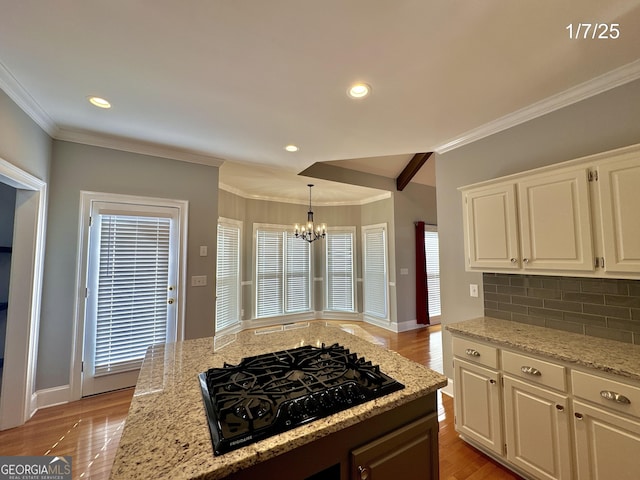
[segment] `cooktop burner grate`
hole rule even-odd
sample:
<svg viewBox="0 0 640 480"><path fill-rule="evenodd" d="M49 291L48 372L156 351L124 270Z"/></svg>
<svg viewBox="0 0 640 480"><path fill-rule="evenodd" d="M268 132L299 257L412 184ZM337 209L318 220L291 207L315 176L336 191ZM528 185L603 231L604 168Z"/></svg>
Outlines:
<svg viewBox="0 0 640 480"><path fill-rule="evenodd" d="M215 454L221 454L326 416L404 388L402 384L381 372L378 366L351 352L338 344L327 346L317 347L307 346L245 358L237 365L226 364L219 368L213 368L199 375L203 397Z"/></svg>

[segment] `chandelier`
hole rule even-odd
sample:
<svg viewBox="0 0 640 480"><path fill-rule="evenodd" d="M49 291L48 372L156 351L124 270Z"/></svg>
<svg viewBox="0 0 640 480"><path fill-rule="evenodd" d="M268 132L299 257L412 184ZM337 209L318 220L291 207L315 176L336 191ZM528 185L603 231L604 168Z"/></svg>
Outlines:
<svg viewBox="0 0 640 480"><path fill-rule="evenodd" d="M311 188L315 185L311 184L308 184L309 190L309 209L307 217L307 222L300 227L299 223L295 225L295 237L303 239L310 243L321 238L325 238L326 234L326 225L324 224L315 227L314 222L313 213L311 205Z"/></svg>

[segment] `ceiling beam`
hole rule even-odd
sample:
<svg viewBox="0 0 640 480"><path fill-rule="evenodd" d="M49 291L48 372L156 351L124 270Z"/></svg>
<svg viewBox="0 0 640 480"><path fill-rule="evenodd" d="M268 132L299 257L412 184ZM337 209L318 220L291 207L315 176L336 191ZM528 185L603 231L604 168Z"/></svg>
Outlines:
<svg viewBox="0 0 640 480"><path fill-rule="evenodd" d="M428 159L434 152L426 152L424 153L416 153L400 174L396 180L396 187L398 191L402 191L409 183L413 177L417 174L420 169Z"/></svg>

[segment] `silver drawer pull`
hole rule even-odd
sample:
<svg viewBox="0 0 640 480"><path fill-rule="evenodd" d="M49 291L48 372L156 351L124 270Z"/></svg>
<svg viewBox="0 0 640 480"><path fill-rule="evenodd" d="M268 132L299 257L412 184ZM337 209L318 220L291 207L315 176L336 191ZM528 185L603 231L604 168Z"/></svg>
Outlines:
<svg viewBox="0 0 640 480"><path fill-rule="evenodd" d="M537 369L533 367L527 366L522 366L521 369L522 373L523 373L536 376L540 376L542 375L540 371Z"/></svg>
<svg viewBox="0 0 640 480"><path fill-rule="evenodd" d="M617 403L626 404L630 404L631 402L628 398L623 395L619 394L615 392L604 390L600 392L601 397L607 400L613 401Z"/></svg>
<svg viewBox="0 0 640 480"><path fill-rule="evenodd" d="M480 354L477 350L469 348L465 350L465 353L470 356L479 357L480 355Z"/></svg>

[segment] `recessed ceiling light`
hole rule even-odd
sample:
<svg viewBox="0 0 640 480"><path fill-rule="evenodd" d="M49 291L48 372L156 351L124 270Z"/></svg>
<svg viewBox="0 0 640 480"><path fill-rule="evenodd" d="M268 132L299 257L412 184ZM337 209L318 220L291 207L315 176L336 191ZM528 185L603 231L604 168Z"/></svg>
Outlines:
<svg viewBox="0 0 640 480"><path fill-rule="evenodd" d="M348 95L354 98L362 98L368 96L372 88L368 84L364 83L358 83L351 86L348 91Z"/></svg>
<svg viewBox="0 0 640 480"><path fill-rule="evenodd" d="M105 109L111 108L111 106L110 102L103 98L95 96L89 96L88 99L90 103L97 107Z"/></svg>
<svg viewBox="0 0 640 480"><path fill-rule="evenodd" d="M297 152L299 149L299 147L295 145L291 144L290 144L286 146L285 145L284 149L289 152Z"/></svg>

